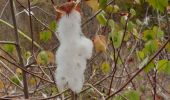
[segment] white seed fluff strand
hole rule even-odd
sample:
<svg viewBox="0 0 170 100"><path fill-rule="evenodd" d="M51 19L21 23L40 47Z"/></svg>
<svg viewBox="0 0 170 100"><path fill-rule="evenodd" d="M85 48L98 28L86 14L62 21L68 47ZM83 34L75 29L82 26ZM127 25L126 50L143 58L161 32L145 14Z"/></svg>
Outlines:
<svg viewBox="0 0 170 100"><path fill-rule="evenodd" d="M93 44L92 41L84 36L80 35L83 34L81 28L81 16L79 12L75 10L71 10L73 11L68 15L63 15L59 21L58 24L58 29L60 41L60 45L56 53L56 58L57 68L55 74L57 86L60 91L62 91L66 88L70 88L73 92L78 93L80 92L83 86L84 80L84 72L86 68L87 59L89 59L92 55Z"/></svg>

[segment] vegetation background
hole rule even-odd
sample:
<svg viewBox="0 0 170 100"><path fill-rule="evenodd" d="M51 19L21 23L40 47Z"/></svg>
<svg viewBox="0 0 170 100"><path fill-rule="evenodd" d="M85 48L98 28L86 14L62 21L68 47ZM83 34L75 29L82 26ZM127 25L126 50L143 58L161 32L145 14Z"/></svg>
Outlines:
<svg viewBox="0 0 170 100"><path fill-rule="evenodd" d="M170 8L168 0L81 0L82 22L82 29L85 35L94 41L94 48L93 57L88 62L86 72L85 71L86 81L84 87L77 99L88 100L109 100L169 100L170 98L170 52L170 25L169 27ZM55 53L59 43L57 37L57 23L55 20L55 12L54 5L60 5L68 0L43 0L0 0L0 99L22 99L39 100L55 99L62 94L68 99L73 97L70 90L67 89L61 93L59 93L55 84L54 76L54 72L56 68L55 59Z"/></svg>

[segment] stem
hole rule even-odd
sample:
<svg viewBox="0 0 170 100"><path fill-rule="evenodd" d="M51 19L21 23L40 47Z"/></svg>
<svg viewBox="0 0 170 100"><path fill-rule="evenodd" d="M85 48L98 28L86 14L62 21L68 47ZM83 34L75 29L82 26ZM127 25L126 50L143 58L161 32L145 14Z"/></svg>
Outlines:
<svg viewBox="0 0 170 100"><path fill-rule="evenodd" d="M32 41L31 40L32 44L31 48L32 50L32 55L34 51L34 44L33 46L34 42L33 29L32 24L32 20L31 13L30 0L28 0L28 6L29 10L28 13L29 11L29 16L30 26L30 30Z"/></svg>
<svg viewBox="0 0 170 100"><path fill-rule="evenodd" d="M157 74L157 70L155 68L154 73L153 79L154 83L154 89L153 87L154 93L154 100L156 100L156 93L157 95L156 90L157 84L156 86L157 83L156 78Z"/></svg>
<svg viewBox="0 0 170 100"><path fill-rule="evenodd" d="M16 20L14 11L13 0L10 0L10 5L11 9L12 17L14 28L15 37L16 41L16 48L18 55L20 63L20 66L23 67L24 67L24 62L23 61L21 49L20 44L19 36L17 28ZM23 89L24 93L25 99L28 99L29 98L28 89L27 80L27 76L25 71L23 71L23 79L24 91Z"/></svg>
<svg viewBox="0 0 170 100"><path fill-rule="evenodd" d="M111 81L108 95L110 95L111 91L111 89L114 77L115 74L117 69L117 64L120 53L121 49L122 49L123 41L125 37L126 31L127 33L127 28L129 19L129 15L128 18L126 21L123 35L120 47L118 51L117 56L115 62L115 67L113 69ZM112 41L113 43L113 40Z"/></svg>

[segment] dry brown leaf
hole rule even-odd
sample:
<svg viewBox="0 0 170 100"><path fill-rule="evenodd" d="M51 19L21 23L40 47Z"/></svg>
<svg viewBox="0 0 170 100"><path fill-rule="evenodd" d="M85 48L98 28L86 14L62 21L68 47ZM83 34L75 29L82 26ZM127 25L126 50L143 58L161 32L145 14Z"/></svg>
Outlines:
<svg viewBox="0 0 170 100"><path fill-rule="evenodd" d="M106 52L107 45L106 38L105 36L101 35L96 35L94 38L94 44L96 52Z"/></svg>
<svg viewBox="0 0 170 100"><path fill-rule="evenodd" d="M0 89L4 88L4 84L2 80L0 80Z"/></svg>
<svg viewBox="0 0 170 100"><path fill-rule="evenodd" d="M16 74L18 75L22 74L22 70L19 68L16 69Z"/></svg>

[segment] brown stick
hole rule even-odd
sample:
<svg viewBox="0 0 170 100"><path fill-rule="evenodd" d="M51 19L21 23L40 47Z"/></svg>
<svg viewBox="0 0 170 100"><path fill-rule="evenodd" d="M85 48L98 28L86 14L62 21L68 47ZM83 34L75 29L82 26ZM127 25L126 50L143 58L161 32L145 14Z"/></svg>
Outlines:
<svg viewBox="0 0 170 100"><path fill-rule="evenodd" d="M16 19L15 16L13 4L13 0L10 0L10 5L11 9L12 17L14 28L15 37L16 41L16 48L18 55L21 68L22 67L24 67L24 64L23 59L21 55L22 55L20 44L19 35L17 29ZM29 97L28 91L27 78L26 72L24 70L23 75L23 80L24 90L23 88L25 99L28 99Z"/></svg>

